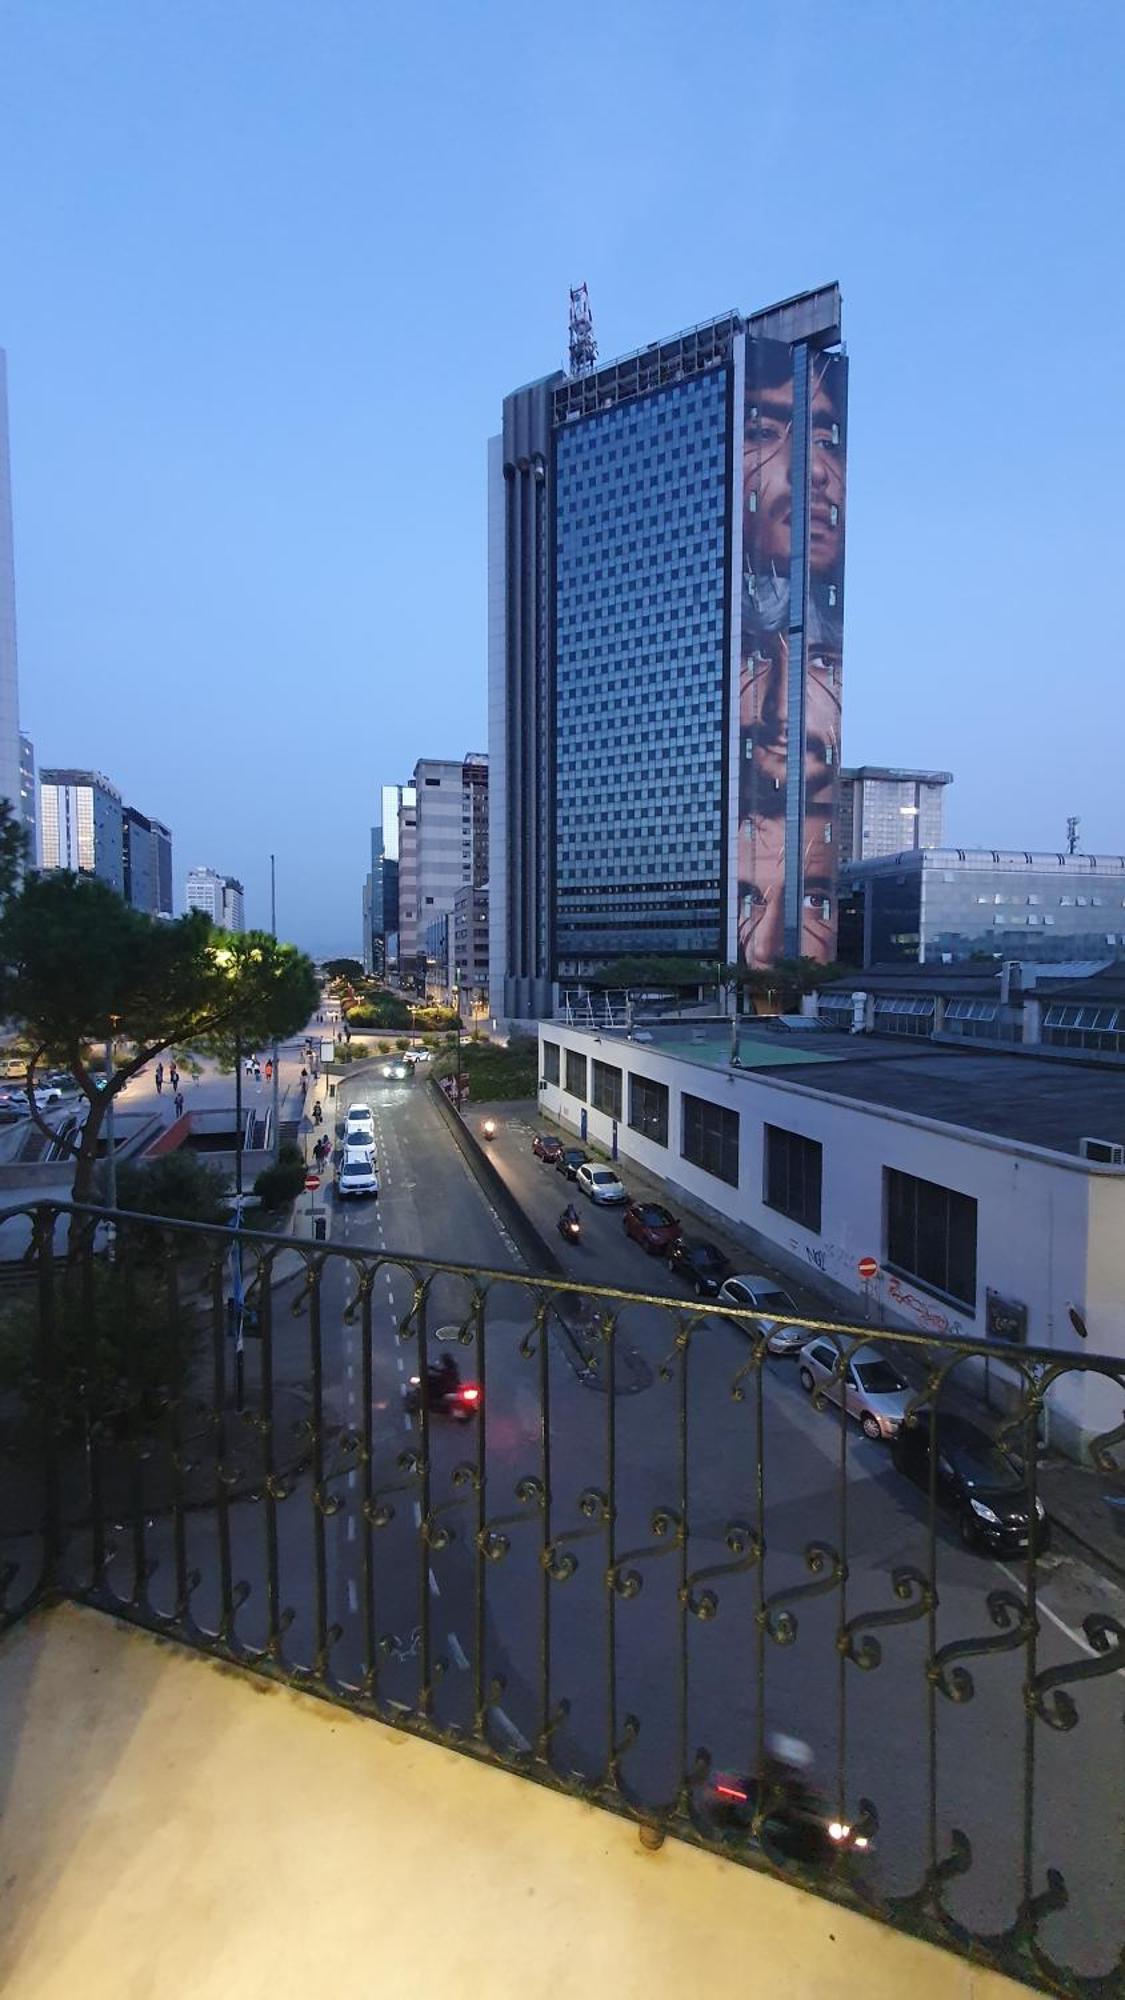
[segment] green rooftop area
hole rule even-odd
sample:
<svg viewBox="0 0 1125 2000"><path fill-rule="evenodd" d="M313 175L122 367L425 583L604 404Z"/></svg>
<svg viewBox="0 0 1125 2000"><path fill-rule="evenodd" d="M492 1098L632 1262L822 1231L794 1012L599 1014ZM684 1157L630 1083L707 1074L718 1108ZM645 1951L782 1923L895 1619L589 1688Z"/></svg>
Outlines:
<svg viewBox="0 0 1125 2000"><path fill-rule="evenodd" d="M661 1051L692 1062L723 1069L730 1067L730 1025L714 1023L696 1027L644 1026L634 1036L634 1044L643 1034L651 1037L649 1045ZM808 1047L798 1033L787 1034L780 1030L755 1030L746 1026L740 1030L739 1051L741 1067L747 1070L838 1062L842 1056Z"/></svg>

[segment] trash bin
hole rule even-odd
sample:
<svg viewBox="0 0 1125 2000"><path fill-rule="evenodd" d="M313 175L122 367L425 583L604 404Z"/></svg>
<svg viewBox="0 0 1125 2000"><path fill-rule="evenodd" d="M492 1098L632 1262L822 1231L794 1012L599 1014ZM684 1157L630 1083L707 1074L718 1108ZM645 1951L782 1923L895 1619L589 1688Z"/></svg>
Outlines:
<svg viewBox="0 0 1125 2000"><path fill-rule="evenodd" d="M330 1083L328 1087L328 1095L330 1099L334 1099L336 1095L336 1083Z"/></svg>
<svg viewBox="0 0 1125 2000"><path fill-rule="evenodd" d="M318 1242L322 1242L326 1240L327 1223L327 1219L324 1215L319 1215L314 1218L314 1239Z"/></svg>

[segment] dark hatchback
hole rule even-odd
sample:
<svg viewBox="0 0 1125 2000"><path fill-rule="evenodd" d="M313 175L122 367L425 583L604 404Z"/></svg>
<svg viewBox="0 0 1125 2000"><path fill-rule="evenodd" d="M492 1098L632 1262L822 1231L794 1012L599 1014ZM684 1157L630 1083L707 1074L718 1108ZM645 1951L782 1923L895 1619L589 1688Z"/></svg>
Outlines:
<svg viewBox="0 0 1125 2000"><path fill-rule="evenodd" d="M579 1167L587 1162L589 1155L580 1147L561 1148L553 1160L556 1170L564 1174L568 1180L575 1180Z"/></svg>
<svg viewBox="0 0 1125 2000"><path fill-rule="evenodd" d="M982 1430L954 1412L939 1412L935 1426L937 1457L935 1489L938 1505L956 1517L963 1544L997 1553L1016 1553L1026 1550L1031 1539L1037 1553L1046 1546L1047 1528L1042 1502L1032 1502L1025 1475L1013 1458ZM930 1411L921 1408L911 1424L901 1426L892 1443L892 1456L896 1469L928 1493L930 1474L931 1428Z"/></svg>
<svg viewBox="0 0 1125 2000"><path fill-rule="evenodd" d="M532 1150L537 1158L551 1164L556 1164L563 1149L561 1140L555 1135L536 1133L532 1143Z"/></svg>
<svg viewBox="0 0 1125 2000"><path fill-rule="evenodd" d="M681 1237L671 1245L668 1255L668 1265L671 1272L680 1277L701 1297L715 1297L730 1272L729 1261L717 1246L707 1240Z"/></svg>
<svg viewBox="0 0 1125 2000"><path fill-rule="evenodd" d="M639 1243L651 1255L667 1254L681 1235L681 1224L664 1206L652 1203L630 1202L623 1211L623 1226L625 1233Z"/></svg>

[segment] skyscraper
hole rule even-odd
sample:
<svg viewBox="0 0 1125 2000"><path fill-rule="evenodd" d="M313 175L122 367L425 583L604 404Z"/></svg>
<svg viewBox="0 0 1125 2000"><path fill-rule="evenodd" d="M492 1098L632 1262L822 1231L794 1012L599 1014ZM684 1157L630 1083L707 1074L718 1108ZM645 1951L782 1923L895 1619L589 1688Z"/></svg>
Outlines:
<svg viewBox="0 0 1125 2000"><path fill-rule="evenodd" d="M230 875L223 878L222 905L222 927L228 931L240 933L245 930L244 903L244 886L240 880Z"/></svg>
<svg viewBox="0 0 1125 2000"><path fill-rule="evenodd" d="M19 739L20 745L20 815L27 840L27 862L30 867L37 867L39 858L38 837L38 791L34 747L31 738L21 730Z"/></svg>
<svg viewBox="0 0 1125 2000"><path fill-rule="evenodd" d="M6 356L0 349L0 798L9 800L17 819L21 813L21 752L19 727L13 535L7 405Z"/></svg>
<svg viewBox="0 0 1125 2000"><path fill-rule="evenodd" d="M950 772L865 766L841 769L839 796L838 865L916 849L941 847L943 838L943 790L953 780Z"/></svg>
<svg viewBox="0 0 1125 2000"><path fill-rule="evenodd" d="M118 892L124 895L123 834L123 808L121 794L102 774L77 769L51 768L40 772L40 823L41 865L44 870L67 869L96 876Z"/></svg>
<svg viewBox="0 0 1125 2000"><path fill-rule="evenodd" d="M156 860L150 819L135 809L125 806L122 815L123 892L126 901L136 908L154 915L157 905Z"/></svg>
<svg viewBox="0 0 1125 2000"><path fill-rule="evenodd" d="M547 1012L556 978L586 972L625 952L768 963L783 953L831 958L835 939L835 837L841 702L846 374L835 285L744 318L734 312L608 365L547 377L509 396L489 455L490 959L491 1008L511 1018Z"/></svg>
<svg viewBox="0 0 1125 2000"><path fill-rule="evenodd" d="M244 894L242 882L232 876L223 876L209 867L198 867L190 870L187 877L185 899L188 910L199 909L209 916L216 927L235 932L244 930Z"/></svg>

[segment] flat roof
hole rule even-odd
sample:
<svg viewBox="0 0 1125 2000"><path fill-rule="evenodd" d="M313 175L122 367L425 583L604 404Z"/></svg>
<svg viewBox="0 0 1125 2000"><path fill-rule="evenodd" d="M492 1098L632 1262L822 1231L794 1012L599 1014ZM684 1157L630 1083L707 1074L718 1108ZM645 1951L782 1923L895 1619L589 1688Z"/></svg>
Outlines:
<svg viewBox="0 0 1125 2000"><path fill-rule="evenodd" d="M1125 1143L1125 1074L1071 1059L1064 1063L1016 1051L971 1049L919 1040L852 1036L828 1027L798 1036L760 1023L740 1027L740 1075L768 1069L811 1089L846 1098L873 1109L887 1108L1071 1156L1079 1156L1079 1140L1090 1137ZM729 1070L730 1026L721 1022L696 1025L646 1023L643 1042L611 1030L576 1027L567 1031L600 1040L606 1053L616 1044L642 1061L646 1049L711 1070ZM566 1024L542 1024L547 1035Z"/></svg>

